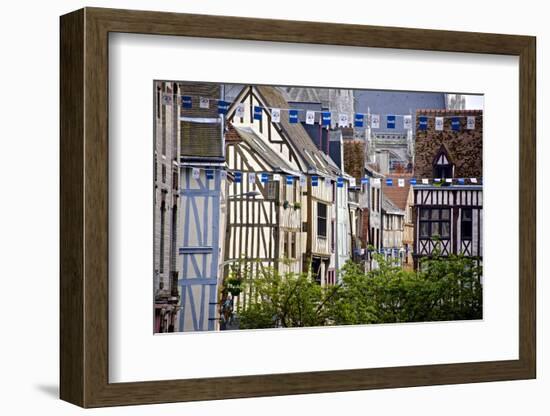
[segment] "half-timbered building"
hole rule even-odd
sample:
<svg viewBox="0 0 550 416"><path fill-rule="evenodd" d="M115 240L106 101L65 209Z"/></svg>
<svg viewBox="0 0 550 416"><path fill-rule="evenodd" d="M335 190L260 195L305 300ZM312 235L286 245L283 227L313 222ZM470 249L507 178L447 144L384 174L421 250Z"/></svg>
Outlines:
<svg viewBox="0 0 550 416"><path fill-rule="evenodd" d="M262 183L261 173L269 174L268 186L276 188L270 198L256 195L263 205L272 205L277 208L273 218L265 217L272 224L268 228L279 230L268 256L272 264L281 267L282 259L296 255L296 260L290 264L299 265L303 271L310 272L322 284L326 283L330 272L335 266L333 236L337 227L332 228L331 221L336 215L335 209L336 197L335 189L337 177L340 171L331 159L317 148L301 124L289 122L288 106L282 91L274 87L262 86L245 86L234 100L229 110L228 117L239 138L239 144L228 146L228 163L243 171L242 187L232 186L228 199L230 212L234 212L242 204L244 209L260 203L242 200L255 191L247 188L244 184L254 185L257 193ZM262 233L248 234L245 228L249 222L243 223L234 216L230 216L229 225L231 229L228 247L238 246L227 256L227 261L237 256L239 244L244 244L246 251L239 253L240 258L256 259L259 245L269 246L268 239L264 245ZM247 164L238 151L238 147L242 151L254 141L265 148L262 157L279 159L276 167L271 162L246 158ZM277 184L272 184L275 172L282 174L289 172L297 177L291 186L281 177ZM280 109L279 118L274 122L272 109ZM248 243L239 240L241 235L248 235ZM248 177L248 171L254 175L254 181ZM251 215L243 211L241 215Z"/></svg>
<svg viewBox="0 0 550 416"><path fill-rule="evenodd" d="M180 101L184 99L191 101L191 105L179 103L180 176L179 253L179 263L180 267L179 284L181 301L179 319L179 331L201 331L218 329L219 320L217 302L221 263L223 259L225 228L225 197L224 193L226 177L223 173L225 161L223 138L224 117L218 115L215 103L221 96L222 92L219 84L179 83ZM209 100L209 108L200 108L200 96Z"/></svg>
<svg viewBox="0 0 550 416"><path fill-rule="evenodd" d="M441 255L462 254L481 261L483 256L483 202L482 179L482 148L483 114L478 110L440 110L434 111L425 110L417 112L417 124L421 115L427 118L427 126L420 130L417 126L415 165L415 174L418 183L414 186L414 202L413 219L415 226L414 259L416 268L423 257L434 255L436 251ZM436 130L434 117L443 117L444 121L442 128Z"/></svg>

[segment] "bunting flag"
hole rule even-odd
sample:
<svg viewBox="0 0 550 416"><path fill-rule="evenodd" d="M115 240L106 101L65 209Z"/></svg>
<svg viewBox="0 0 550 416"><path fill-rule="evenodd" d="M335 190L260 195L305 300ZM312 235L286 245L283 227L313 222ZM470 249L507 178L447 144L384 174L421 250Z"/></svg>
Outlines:
<svg viewBox="0 0 550 416"><path fill-rule="evenodd" d="M289 175L287 175L286 178L286 185L293 185L294 180L293 176Z"/></svg>
<svg viewBox="0 0 550 416"><path fill-rule="evenodd" d="M235 117L239 118L243 118L245 114L245 107L244 103L239 103L235 108Z"/></svg>
<svg viewBox="0 0 550 416"><path fill-rule="evenodd" d="M162 104L165 105L171 105L172 103L172 94L164 93L162 95Z"/></svg>
<svg viewBox="0 0 550 416"><path fill-rule="evenodd" d="M338 177L337 180L337 187L339 188L343 188L344 186L344 178L342 177Z"/></svg>
<svg viewBox="0 0 550 416"><path fill-rule="evenodd" d="M435 117L435 130L440 131L442 131L444 126L444 118L442 117Z"/></svg>
<svg viewBox="0 0 550 416"><path fill-rule="evenodd" d="M389 186L393 186L393 179L391 178L387 178L386 181L386 185Z"/></svg>
<svg viewBox="0 0 550 416"><path fill-rule="evenodd" d="M235 183L241 183L242 181L242 172L238 171L235 171L234 173L234 177Z"/></svg>
<svg viewBox="0 0 550 416"><path fill-rule="evenodd" d="M377 114L372 114L371 117L371 127L376 129L380 128L380 116Z"/></svg>
<svg viewBox="0 0 550 416"><path fill-rule="evenodd" d="M223 115L227 114L228 108L229 110L229 103L225 101L221 100L219 100L218 103L218 114L222 114ZM244 108L244 105L243 106Z"/></svg>
<svg viewBox="0 0 550 416"><path fill-rule="evenodd" d="M428 127L428 118L425 116L420 116L419 119L419 130L424 131L426 131Z"/></svg>
<svg viewBox="0 0 550 416"><path fill-rule="evenodd" d="M433 179L435 183L440 183L441 181L441 179L439 178L435 178Z"/></svg>
<svg viewBox="0 0 550 416"><path fill-rule="evenodd" d="M429 184L429 179L425 178L422 178L422 184L427 185Z"/></svg>
<svg viewBox="0 0 550 416"><path fill-rule="evenodd" d="M220 180L222 180L222 181L227 179L227 171L225 170L221 170L220 173Z"/></svg>
<svg viewBox="0 0 550 416"><path fill-rule="evenodd" d="M465 183L465 179L463 178L458 178L457 181L459 185L464 185Z"/></svg>
<svg viewBox="0 0 550 416"><path fill-rule="evenodd" d="M412 116L410 115L404 115L403 120L404 128L408 130L411 130L412 128Z"/></svg>
<svg viewBox="0 0 550 416"><path fill-rule="evenodd" d="M322 123L321 121L322 126L330 126L331 122L331 113L329 112L323 112L321 113L322 117Z"/></svg>
<svg viewBox="0 0 550 416"><path fill-rule="evenodd" d="M298 110L289 110L289 122L292 124L298 123L299 119L298 118Z"/></svg>
<svg viewBox="0 0 550 416"><path fill-rule="evenodd" d="M256 176L257 175L253 172L249 172L248 175L248 183L251 184L255 184Z"/></svg>
<svg viewBox="0 0 550 416"><path fill-rule="evenodd" d="M354 127L363 128L364 126L364 114L362 114L356 113L354 119Z"/></svg>
<svg viewBox="0 0 550 416"><path fill-rule="evenodd" d="M281 116L280 109L278 108L272 108L271 111L271 115L272 121L276 123L280 123L280 114Z"/></svg>
<svg viewBox="0 0 550 416"><path fill-rule="evenodd" d="M214 170L212 169L206 169L205 172L207 181L208 180L213 180L214 178Z"/></svg>
<svg viewBox="0 0 550 416"><path fill-rule="evenodd" d="M405 179L403 178L398 178L398 187L404 187L405 185Z"/></svg>
<svg viewBox="0 0 550 416"><path fill-rule="evenodd" d="M373 184L379 186L381 185L381 178L374 178L373 180Z"/></svg>
<svg viewBox="0 0 550 416"><path fill-rule="evenodd" d="M452 117L451 120L451 125L452 131L460 131L460 122L459 117Z"/></svg>
<svg viewBox="0 0 550 416"><path fill-rule="evenodd" d="M311 178L311 186L317 187L318 185L318 176L314 175L312 175Z"/></svg>
<svg viewBox="0 0 550 416"><path fill-rule="evenodd" d="M200 169L196 168L193 168L192 171L192 178L196 180L198 180L200 177Z"/></svg>
<svg viewBox="0 0 550 416"><path fill-rule="evenodd" d="M396 116L394 115L387 115L387 128L390 129L395 129L396 125Z"/></svg>
<svg viewBox="0 0 550 416"><path fill-rule="evenodd" d="M356 179L354 178L350 178L350 187L355 187L356 185Z"/></svg>
<svg viewBox="0 0 550 416"><path fill-rule="evenodd" d="M362 178L361 179L361 184L364 185L369 183L369 179L368 177L364 177Z"/></svg>
<svg viewBox="0 0 550 416"><path fill-rule="evenodd" d="M348 114L344 113L340 113L339 115L339 119L338 124L340 127L348 127L349 125L349 118Z"/></svg>
<svg viewBox="0 0 550 416"><path fill-rule="evenodd" d="M307 180L305 176L303 175L301 175L299 179L299 182L301 187L305 187L307 184Z"/></svg>
<svg viewBox="0 0 550 416"><path fill-rule="evenodd" d="M261 183L266 184L268 182L269 178L269 177L268 173L261 173Z"/></svg>
<svg viewBox="0 0 550 416"><path fill-rule="evenodd" d="M203 109L208 109L210 104L210 102L209 98L205 97L200 97L199 100L199 107Z"/></svg>
<svg viewBox="0 0 550 416"><path fill-rule="evenodd" d="M254 106L253 115L253 119L261 121L262 119L262 107L258 106Z"/></svg>
<svg viewBox="0 0 550 416"><path fill-rule="evenodd" d="M452 178L446 178L445 181L447 183L452 183Z"/></svg>
<svg viewBox="0 0 550 416"><path fill-rule="evenodd" d="M411 178L410 180L409 178L409 183L412 185L416 185L417 183L417 182L416 178Z"/></svg>
<svg viewBox="0 0 550 416"><path fill-rule="evenodd" d="M182 96L181 99L181 106L184 108L192 108L192 97L190 96Z"/></svg>
<svg viewBox="0 0 550 416"><path fill-rule="evenodd" d="M467 129L469 130L471 130L475 129L475 116L468 116L467 119Z"/></svg>
<svg viewBox="0 0 550 416"><path fill-rule="evenodd" d="M310 110L309 109L306 113L306 124L311 125L313 125L315 122L315 112Z"/></svg>
<svg viewBox="0 0 550 416"><path fill-rule="evenodd" d="M477 184L478 180L477 182L477 178L470 178L470 182L476 184Z"/></svg>
<svg viewBox="0 0 550 416"><path fill-rule="evenodd" d="M281 179L281 175L279 174L273 174L273 179L274 183L276 181L280 181Z"/></svg>

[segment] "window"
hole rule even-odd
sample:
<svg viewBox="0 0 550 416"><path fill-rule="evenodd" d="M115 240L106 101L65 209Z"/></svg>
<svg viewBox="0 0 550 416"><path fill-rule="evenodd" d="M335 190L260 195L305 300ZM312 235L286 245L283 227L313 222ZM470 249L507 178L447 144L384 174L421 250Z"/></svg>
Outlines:
<svg viewBox="0 0 550 416"><path fill-rule="evenodd" d="M271 181L270 181L266 184L267 192L267 198L270 199L276 199L277 197L277 189L279 185L279 182Z"/></svg>
<svg viewBox="0 0 550 416"><path fill-rule="evenodd" d="M166 183L166 166L167 165L163 164L162 163L161 170L162 183Z"/></svg>
<svg viewBox="0 0 550 416"><path fill-rule="evenodd" d="M442 148L438 154L435 161L434 166L433 173L435 178L440 178L444 179L453 177L453 166L448 157L446 151Z"/></svg>
<svg viewBox="0 0 550 416"><path fill-rule="evenodd" d="M323 203L319 202L317 202L317 235L320 237L327 237L327 205Z"/></svg>
<svg viewBox="0 0 550 416"><path fill-rule="evenodd" d="M172 173L172 189L177 191L178 189L178 174L177 169L174 169Z"/></svg>
<svg viewBox="0 0 550 416"><path fill-rule="evenodd" d="M159 256L159 271L162 275L164 272L164 260L165 240L165 220L166 204L164 199L161 204L160 221L160 233Z"/></svg>
<svg viewBox="0 0 550 416"><path fill-rule="evenodd" d="M335 252L335 223L333 219L331 222L331 252Z"/></svg>
<svg viewBox="0 0 550 416"><path fill-rule="evenodd" d="M430 239L436 237L436 236L441 239L450 239L450 210L446 208L420 208L420 239Z"/></svg>
<svg viewBox="0 0 550 416"><path fill-rule="evenodd" d="M156 93L156 114L157 118L160 118L161 97L161 87L159 86L157 86Z"/></svg>
<svg viewBox="0 0 550 416"><path fill-rule="evenodd" d="M283 231L283 255L285 258L289 258L290 257L289 252L289 247L288 243L289 241L289 236L287 231Z"/></svg>
<svg viewBox="0 0 550 416"><path fill-rule="evenodd" d="M290 235L290 257L294 259L297 258L296 239L296 232L291 232Z"/></svg>
<svg viewBox="0 0 550 416"><path fill-rule="evenodd" d="M472 210L473 209L470 208L466 209L462 209L461 218L461 239L464 240L471 240L472 238Z"/></svg>

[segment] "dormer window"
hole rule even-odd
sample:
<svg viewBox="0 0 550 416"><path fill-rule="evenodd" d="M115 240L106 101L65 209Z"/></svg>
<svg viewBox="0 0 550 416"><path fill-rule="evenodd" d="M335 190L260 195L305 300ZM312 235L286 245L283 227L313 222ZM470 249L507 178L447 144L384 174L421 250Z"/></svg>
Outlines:
<svg viewBox="0 0 550 416"><path fill-rule="evenodd" d="M443 179L448 178L452 178L454 173L454 165L450 159L447 150L443 145L441 147L434 160L433 169L433 177Z"/></svg>

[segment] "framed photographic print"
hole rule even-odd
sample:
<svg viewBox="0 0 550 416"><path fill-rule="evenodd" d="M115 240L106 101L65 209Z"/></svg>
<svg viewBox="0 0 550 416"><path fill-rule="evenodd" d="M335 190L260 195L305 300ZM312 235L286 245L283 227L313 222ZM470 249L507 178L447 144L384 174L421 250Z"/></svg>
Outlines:
<svg viewBox="0 0 550 416"><path fill-rule="evenodd" d="M84 407L92 407L523 379L536 376L535 291L535 156L535 41L534 37L89 8L61 16L61 398Z"/></svg>

